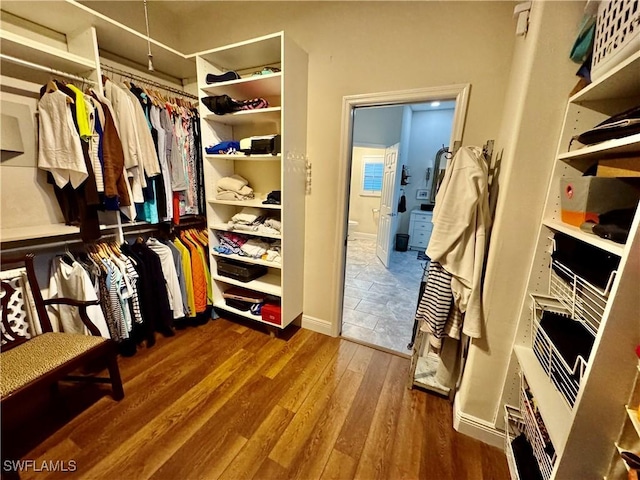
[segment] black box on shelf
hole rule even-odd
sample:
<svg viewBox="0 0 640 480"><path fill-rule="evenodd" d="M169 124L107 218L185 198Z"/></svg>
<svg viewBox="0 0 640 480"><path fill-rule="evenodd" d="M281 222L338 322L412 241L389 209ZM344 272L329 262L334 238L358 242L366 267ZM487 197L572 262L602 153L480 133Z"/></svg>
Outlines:
<svg viewBox="0 0 640 480"><path fill-rule="evenodd" d="M256 279L266 274L268 270L267 267L260 265L247 264L226 259L219 259L217 262L217 270L219 275L225 276L243 282L248 282Z"/></svg>

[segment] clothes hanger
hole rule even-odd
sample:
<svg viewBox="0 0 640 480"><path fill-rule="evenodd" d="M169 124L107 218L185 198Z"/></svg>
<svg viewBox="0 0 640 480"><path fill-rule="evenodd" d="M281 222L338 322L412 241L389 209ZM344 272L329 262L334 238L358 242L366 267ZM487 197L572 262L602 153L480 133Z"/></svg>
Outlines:
<svg viewBox="0 0 640 480"><path fill-rule="evenodd" d="M57 91L58 91L58 87L54 80L52 79L47 83L45 93L51 93Z"/></svg>

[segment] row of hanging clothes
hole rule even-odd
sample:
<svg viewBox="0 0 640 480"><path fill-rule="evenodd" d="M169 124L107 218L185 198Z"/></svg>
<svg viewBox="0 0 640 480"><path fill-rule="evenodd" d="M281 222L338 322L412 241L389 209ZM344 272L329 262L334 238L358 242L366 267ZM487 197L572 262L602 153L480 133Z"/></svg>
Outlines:
<svg viewBox="0 0 640 480"><path fill-rule="evenodd" d="M48 181L52 184L66 224L79 226L82 240L94 241L100 238L98 211L120 211L129 221L141 220L151 223L170 221L177 225L182 215L204 213L204 182L199 121L196 105L180 98L166 96L159 91L126 81L117 83L103 75L104 96L95 87L84 91L73 84L52 80L41 88L38 106L39 117L38 138L38 166L48 172Z"/></svg>
<svg viewBox="0 0 640 480"><path fill-rule="evenodd" d="M98 300L100 305L88 307L88 316L98 328L102 336L117 341L121 355L132 356L143 342L149 347L154 345L156 332L166 337L173 336L175 328L205 323L211 316L213 298L210 272L207 260L208 242L206 230L191 228L169 235L162 234L119 244L114 241L103 241L85 245L84 252L72 253L68 250L52 259L49 283L49 297L54 298L64 297L87 301ZM74 306L48 306L54 329L70 333L89 334Z"/></svg>

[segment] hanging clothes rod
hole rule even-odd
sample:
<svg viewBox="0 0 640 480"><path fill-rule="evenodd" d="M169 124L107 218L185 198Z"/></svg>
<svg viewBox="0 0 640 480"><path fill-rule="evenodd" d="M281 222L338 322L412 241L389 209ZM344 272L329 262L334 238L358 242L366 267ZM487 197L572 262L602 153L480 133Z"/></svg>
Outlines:
<svg viewBox="0 0 640 480"><path fill-rule="evenodd" d="M101 64L101 69L108 72L127 77L150 86L153 86L189 99L198 100L198 97L173 87L168 86L145 78L121 69L116 68L108 65Z"/></svg>
<svg viewBox="0 0 640 480"><path fill-rule="evenodd" d="M0 53L0 58L1 60L32 69L41 71L49 73L53 75L59 76L78 81L95 85L96 82L83 77L58 70L49 67L34 63L7 55Z"/></svg>

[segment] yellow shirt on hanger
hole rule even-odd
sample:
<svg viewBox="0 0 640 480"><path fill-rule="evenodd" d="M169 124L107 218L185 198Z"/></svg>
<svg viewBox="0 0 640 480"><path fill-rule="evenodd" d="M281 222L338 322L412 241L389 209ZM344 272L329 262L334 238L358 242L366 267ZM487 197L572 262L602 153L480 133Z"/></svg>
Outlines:
<svg viewBox="0 0 640 480"><path fill-rule="evenodd" d="M196 312L195 299L191 265L190 254L187 248L176 238L173 243L180 253L182 266L184 271L187 299L187 303L189 310L189 317L196 317Z"/></svg>
<svg viewBox="0 0 640 480"><path fill-rule="evenodd" d="M87 111L84 99L84 93L73 84L67 84L67 87L74 91L76 94L76 100L74 104L76 111L76 115L80 138L86 141L90 139L92 135L92 131L90 124L89 114Z"/></svg>

